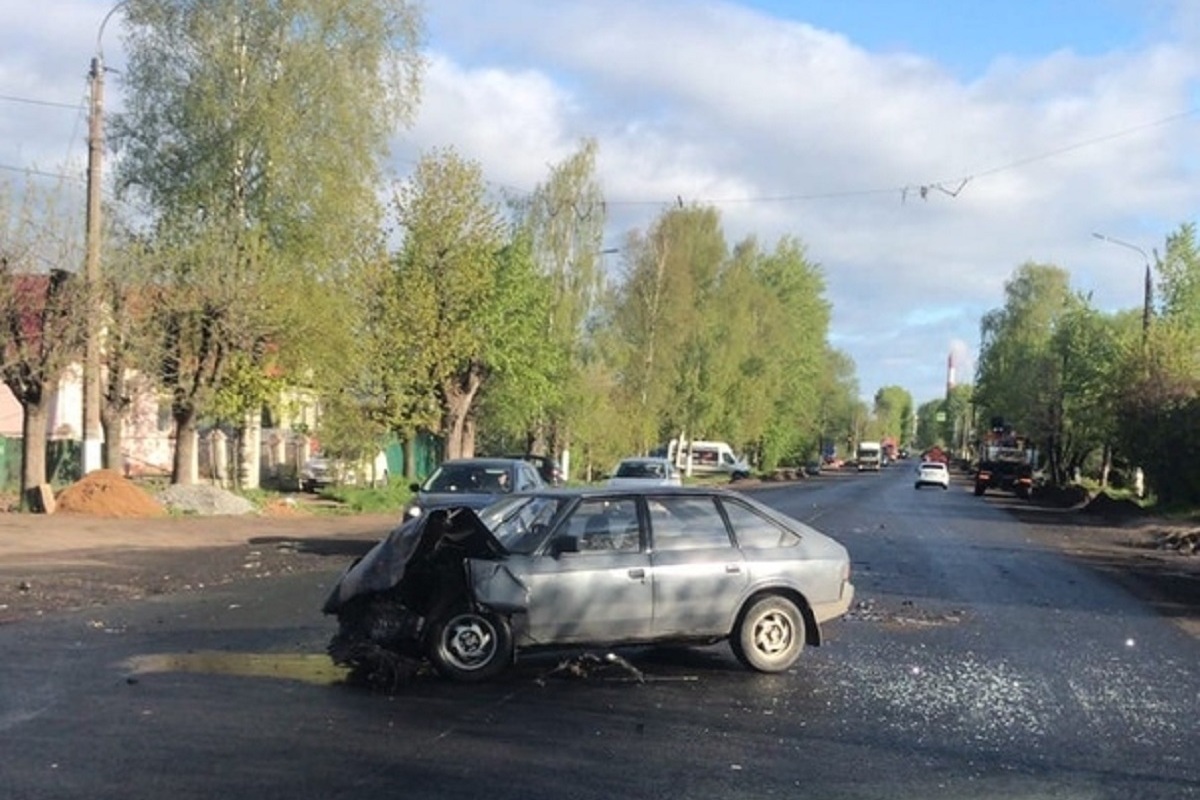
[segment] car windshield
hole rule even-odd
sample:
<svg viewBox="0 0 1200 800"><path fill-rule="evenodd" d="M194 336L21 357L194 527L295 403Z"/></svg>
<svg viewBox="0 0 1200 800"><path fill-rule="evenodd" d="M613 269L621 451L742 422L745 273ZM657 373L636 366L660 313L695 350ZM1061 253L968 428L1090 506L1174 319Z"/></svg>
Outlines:
<svg viewBox="0 0 1200 800"><path fill-rule="evenodd" d="M626 461L619 463L615 476L621 478L661 478L666 477L666 470L662 462Z"/></svg>
<svg viewBox="0 0 1200 800"><path fill-rule="evenodd" d="M549 531L551 523L569 498L539 495L529 495L500 499L479 512L479 517L508 552L527 555L536 551L541 545Z"/></svg>
<svg viewBox="0 0 1200 800"><path fill-rule="evenodd" d="M443 464L433 473L422 488L424 492L439 493L506 493L512 491L507 468L503 466L472 464Z"/></svg>

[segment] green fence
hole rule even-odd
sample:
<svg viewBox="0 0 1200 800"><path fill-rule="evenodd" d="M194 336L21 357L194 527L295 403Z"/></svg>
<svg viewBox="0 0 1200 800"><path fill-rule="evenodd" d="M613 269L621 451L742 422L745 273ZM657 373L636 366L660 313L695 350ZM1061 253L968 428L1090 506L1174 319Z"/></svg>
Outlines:
<svg viewBox="0 0 1200 800"><path fill-rule="evenodd" d="M69 484L79 479L82 474L82 442L73 440L51 440L46 442L46 482L58 486ZM23 465L23 439L12 437L0 437L0 488L7 490L16 490L20 488Z"/></svg>
<svg viewBox="0 0 1200 800"><path fill-rule="evenodd" d="M413 443L414 448L416 473L415 480L422 481L432 473L442 460L442 446L440 438L428 433L422 433L417 435ZM405 451L404 444L398 441L393 441L386 446L384 450L387 461L388 474L393 481L405 478Z"/></svg>

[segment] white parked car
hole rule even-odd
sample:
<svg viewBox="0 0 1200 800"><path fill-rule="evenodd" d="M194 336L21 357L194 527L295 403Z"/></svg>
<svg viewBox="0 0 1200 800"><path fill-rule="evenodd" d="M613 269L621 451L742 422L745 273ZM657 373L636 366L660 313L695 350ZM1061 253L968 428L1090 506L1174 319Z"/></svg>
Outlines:
<svg viewBox="0 0 1200 800"><path fill-rule="evenodd" d="M621 460L607 483L612 487L649 486L680 486L682 482L679 471L669 459L657 457L632 457Z"/></svg>
<svg viewBox="0 0 1200 800"><path fill-rule="evenodd" d="M915 482L915 488L919 490L924 486L939 486L944 490L949 489L949 471L945 462L927 461L920 464L917 470L917 476Z"/></svg>

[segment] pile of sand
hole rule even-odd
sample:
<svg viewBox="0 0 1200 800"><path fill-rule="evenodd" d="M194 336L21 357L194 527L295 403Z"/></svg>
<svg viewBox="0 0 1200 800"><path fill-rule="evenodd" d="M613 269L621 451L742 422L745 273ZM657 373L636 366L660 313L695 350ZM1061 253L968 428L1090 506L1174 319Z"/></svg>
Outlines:
<svg viewBox="0 0 1200 800"><path fill-rule="evenodd" d="M56 504L59 511L104 517L131 518L158 517L167 515L166 509L145 491L116 471L110 470L95 470L57 494Z"/></svg>

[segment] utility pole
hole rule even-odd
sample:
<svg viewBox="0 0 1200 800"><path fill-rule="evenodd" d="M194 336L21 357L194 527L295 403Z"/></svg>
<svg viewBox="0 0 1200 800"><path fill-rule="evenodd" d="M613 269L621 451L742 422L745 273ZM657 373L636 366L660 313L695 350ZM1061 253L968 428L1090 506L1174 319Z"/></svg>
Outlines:
<svg viewBox="0 0 1200 800"><path fill-rule="evenodd" d="M89 73L90 89L85 245L85 277L87 296L87 323L83 372L83 436L82 471L86 474L103 467L103 436L101 418L101 355L104 327L102 319L101 265L102 213L101 193L104 138L103 103L104 69L102 50L103 32L110 18L131 0L120 0L107 12L98 29L95 55L91 61ZM120 465L108 465L114 469Z"/></svg>
<svg viewBox="0 0 1200 800"><path fill-rule="evenodd" d="M99 51L92 60L89 74L91 99L89 116L86 227L85 277L87 293L87 324L83 373L83 442L82 469L85 474L102 468L102 438L100 407L101 336L103 331L100 309L101 190L103 146L103 64Z"/></svg>

